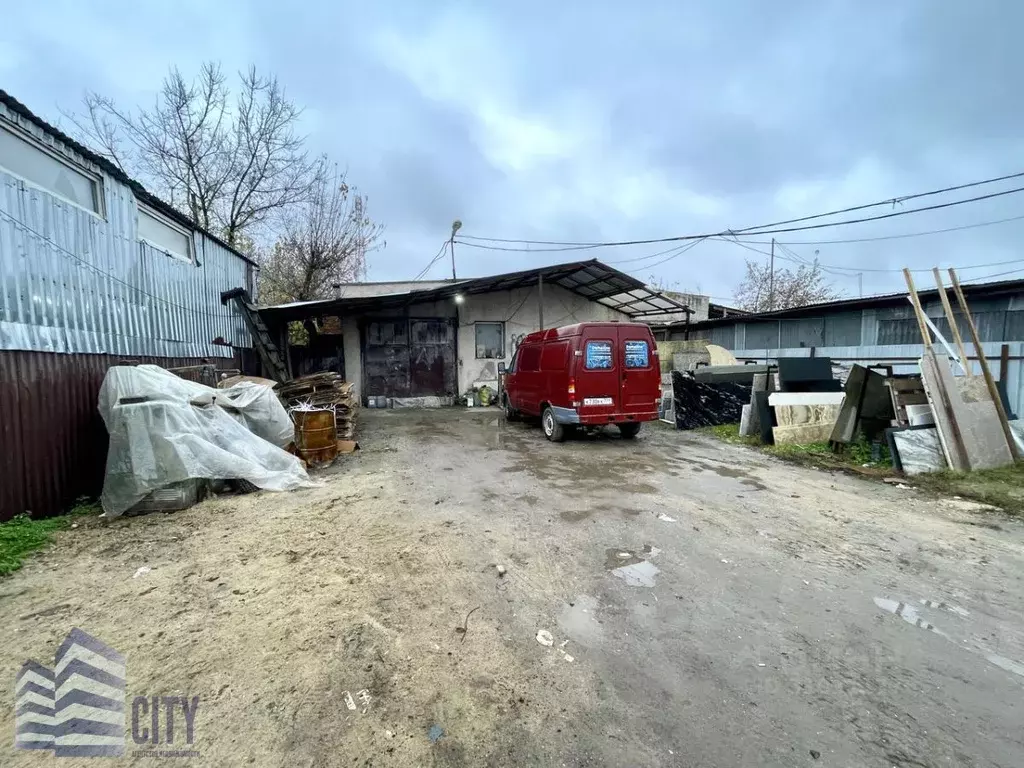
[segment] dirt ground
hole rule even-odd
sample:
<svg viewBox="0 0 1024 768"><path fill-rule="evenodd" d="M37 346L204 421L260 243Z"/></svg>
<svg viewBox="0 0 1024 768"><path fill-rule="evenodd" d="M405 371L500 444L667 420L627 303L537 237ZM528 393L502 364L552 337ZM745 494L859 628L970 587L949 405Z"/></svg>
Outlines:
<svg viewBox="0 0 1024 768"><path fill-rule="evenodd" d="M291 493L219 497L180 513L82 523L0 585L0 674L10 685L27 657L49 664L68 630L78 626L126 655L129 705L135 696L199 696L191 765L326 766L993 766L1020 768L1024 755L1024 523L902 489L780 462L752 451L653 424L635 442L608 435L549 444L535 425L506 424L493 409L362 412L361 449L321 475L324 487ZM15 749L11 737L0 743L2 766L98 764ZM132 750L186 748L179 721L173 744L135 746L129 733L124 764L156 763ZM0 697L0 729L13 734L13 697Z"/></svg>

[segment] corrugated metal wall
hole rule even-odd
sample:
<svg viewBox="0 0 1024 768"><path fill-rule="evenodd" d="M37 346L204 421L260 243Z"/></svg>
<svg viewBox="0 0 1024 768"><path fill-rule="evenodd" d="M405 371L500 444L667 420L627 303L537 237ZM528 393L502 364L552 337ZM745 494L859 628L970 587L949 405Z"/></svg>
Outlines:
<svg viewBox="0 0 1024 768"><path fill-rule="evenodd" d="M250 264L202 233L192 232L194 264L175 259L141 242L138 236L138 203L132 189L101 170L34 124L0 105L0 116L9 119L51 151L92 172L102 183L102 217L0 170L0 522L26 511L45 516L65 510L80 494L96 494L101 486L107 446L106 432L95 405L105 371L125 358L173 367L197 364L205 357L226 368L240 367L235 354L252 343L235 306L222 306L220 292L249 285ZM216 338L236 347L212 343Z"/></svg>
<svg viewBox="0 0 1024 768"><path fill-rule="evenodd" d="M106 459L107 434L97 409L98 392L107 368L125 361L118 357L106 355L62 354L19 351L0 351L0 522L27 511L37 516L53 515L67 509L81 495L99 495ZM131 358L132 363L150 362L166 367L195 365L201 360L186 358ZM233 357L216 361L221 368L240 367Z"/></svg>
<svg viewBox="0 0 1024 768"><path fill-rule="evenodd" d="M221 306L219 292L247 285L247 263L227 249L198 232L193 234L195 265L176 260L138 241L138 205L133 191L53 140L48 134L0 106L0 111L50 148L102 177L105 210L102 218L0 170L0 350L182 357L233 357L231 348L210 343L218 337L239 346L252 346L244 325L234 306Z"/></svg>

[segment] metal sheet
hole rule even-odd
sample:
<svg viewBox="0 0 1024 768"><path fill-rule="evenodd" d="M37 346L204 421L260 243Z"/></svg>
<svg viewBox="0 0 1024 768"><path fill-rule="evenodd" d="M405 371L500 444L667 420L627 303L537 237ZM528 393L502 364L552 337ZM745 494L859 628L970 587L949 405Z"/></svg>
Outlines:
<svg viewBox="0 0 1024 768"><path fill-rule="evenodd" d="M106 457L107 435L96 408L99 389L108 367L127 361L119 357L107 355L61 354L21 351L0 351L0 522L27 511L34 516L52 515L68 509L80 495L97 495L101 487ZM192 358L158 358L145 356L130 358L131 363L149 362L168 367L195 365L202 361ZM221 368L240 368L238 361L231 358L216 361Z"/></svg>
<svg viewBox="0 0 1024 768"><path fill-rule="evenodd" d="M218 338L242 348L252 344L236 308L221 306L220 292L247 284L249 264L225 247L197 231L193 233L195 265L177 260L139 241L137 234L138 203L132 189L65 148L35 125L21 124L48 146L101 177L105 210L102 218L0 170L0 349L46 352L229 358L234 354L230 347L211 343ZM0 115L12 116L1 104Z"/></svg>

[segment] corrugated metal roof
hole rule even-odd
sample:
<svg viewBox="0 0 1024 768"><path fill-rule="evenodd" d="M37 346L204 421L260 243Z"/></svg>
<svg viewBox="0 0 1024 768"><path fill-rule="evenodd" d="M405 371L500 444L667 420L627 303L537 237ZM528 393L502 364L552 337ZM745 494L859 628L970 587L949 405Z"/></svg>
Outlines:
<svg viewBox="0 0 1024 768"><path fill-rule="evenodd" d="M320 315L344 315L366 310L446 299L459 294L471 295L536 286L540 277L547 284L557 285L571 292L633 317L688 311L686 306L648 287L636 278L595 260L554 265L492 276L466 279L436 287L377 296L357 297L279 305L260 308L260 314L279 323Z"/></svg>
<svg viewBox="0 0 1024 768"><path fill-rule="evenodd" d="M894 306L904 306L907 302L907 292L896 292L894 293L810 304L786 309L717 318L690 324L691 329L709 328L720 325L741 322L750 322L765 319L779 319L805 316L835 310L865 309ZM962 283L961 286L967 299L978 299L1016 293L1024 293L1024 278L984 283ZM922 302L938 298L938 289L918 290Z"/></svg>

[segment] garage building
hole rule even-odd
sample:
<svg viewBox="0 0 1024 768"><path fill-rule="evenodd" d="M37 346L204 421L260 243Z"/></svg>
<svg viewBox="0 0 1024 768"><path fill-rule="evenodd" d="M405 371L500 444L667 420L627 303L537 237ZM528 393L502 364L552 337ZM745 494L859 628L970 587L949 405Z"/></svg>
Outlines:
<svg viewBox="0 0 1024 768"><path fill-rule="evenodd" d="M497 386L498 363L508 363L522 337L536 330L587 321L632 321L651 317L685 319L691 310L680 302L647 288L640 280L594 260L564 264L487 277L456 280L342 284L337 298L259 308L260 315L275 338L287 340L289 323L301 322L309 333L309 344L290 347L287 359L293 375L332 369L354 383L361 400L381 396L393 398L396 404L443 404L479 385Z"/></svg>

